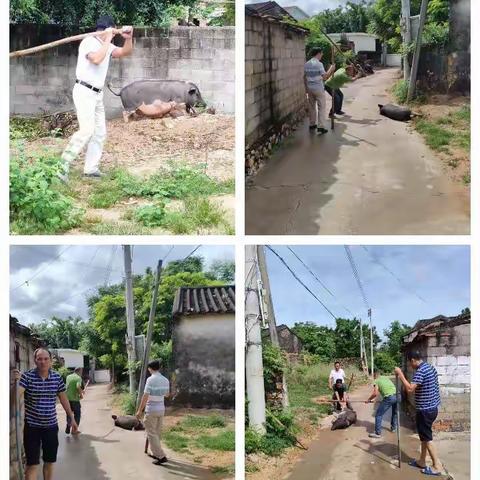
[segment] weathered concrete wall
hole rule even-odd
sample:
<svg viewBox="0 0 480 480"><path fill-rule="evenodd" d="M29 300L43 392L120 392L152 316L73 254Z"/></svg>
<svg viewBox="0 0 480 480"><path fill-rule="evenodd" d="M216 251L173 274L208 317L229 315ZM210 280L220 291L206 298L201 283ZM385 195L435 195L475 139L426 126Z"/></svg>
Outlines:
<svg viewBox="0 0 480 480"><path fill-rule="evenodd" d="M235 322L233 313L222 315L191 315L182 317L174 321L172 337L173 361L173 378L177 392L176 403L192 407L233 408L235 400Z"/></svg>
<svg viewBox="0 0 480 480"><path fill-rule="evenodd" d="M14 331L11 327L9 339L9 358L10 368L16 368L23 372L34 367L33 354L39 343L33 343L31 337ZM16 417L17 411L20 415L19 423L21 428L20 435L20 439L23 439L23 399L18 406L16 403L15 389L11 387L10 392L9 407L10 416L9 421L10 443L10 451L9 455L10 461L10 480L22 480L20 477L17 444ZM23 458L23 443L19 448L21 457ZM18 364L15 353L17 347L18 349L18 356L20 361Z"/></svg>
<svg viewBox="0 0 480 480"><path fill-rule="evenodd" d="M412 350L419 350L425 360L436 368L441 392L441 404L437 420L434 425L435 429L445 431L461 431L470 429L471 351L470 324L463 324L429 337L422 337L421 341L412 343L408 348ZM410 396L409 401L410 410L414 405L414 397ZM413 371L408 368L408 376L412 379Z"/></svg>
<svg viewBox="0 0 480 480"><path fill-rule="evenodd" d="M189 80L197 84L206 102L221 112L234 113L234 100L235 32L234 27L174 27L168 30L145 28L137 28L134 33L134 51L131 56L119 60L112 59L107 80L115 87L121 87L140 79L166 79ZM62 111L72 109L73 105L71 91L74 84L78 47L78 42L28 56L10 59L10 114L30 115L46 112ZM10 25L10 50L14 51L49 42L77 32L66 33L60 26ZM107 114L109 118L120 115L122 102L106 88L104 95ZM115 40L121 46L123 39Z"/></svg>
<svg viewBox="0 0 480 480"><path fill-rule="evenodd" d="M305 34L278 23L269 22L259 17L246 15L245 20L245 98L246 146L247 150L256 142L260 140L274 129L280 130L284 124L296 120L296 115L304 116L305 94L303 75L303 68L305 61ZM254 159L251 166L247 164L247 169L254 169Z"/></svg>
<svg viewBox="0 0 480 480"><path fill-rule="evenodd" d="M302 348L302 343L299 338L295 335L288 329L279 329L278 333L278 337L280 348L284 351L288 353L297 354L301 352Z"/></svg>

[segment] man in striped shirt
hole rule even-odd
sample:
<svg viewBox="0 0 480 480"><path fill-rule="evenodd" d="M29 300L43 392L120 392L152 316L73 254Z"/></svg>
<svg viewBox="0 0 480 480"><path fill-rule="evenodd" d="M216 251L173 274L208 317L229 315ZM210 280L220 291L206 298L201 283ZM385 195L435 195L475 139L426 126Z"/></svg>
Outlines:
<svg viewBox="0 0 480 480"><path fill-rule="evenodd" d="M145 418L144 423L150 447L152 453L150 456L155 459L154 464L161 465L168 461L160 443L164 415L165 411L164 398L169 396L170 388L169 380L160 373L160 362L157 360L149 363L148 368L150 376L146 381L144 392L140 405L136 413L136 417L140 420L145 410Z"/></svg>
<svg viewBox="0 0 480 480"><path fill-rule="evenodd" d="M415 393L416 419L416 424L417 430L421 443L421 452L419 460L411 460L408 464L421 469L422 473L433 476L441 476L443 469L442 465L433 442L432 426L438 414L438 408L440 404L440 393L437 372L433 366L423 361L418 351L414 351L407 354L407 358L411 366L416 371L411 382L408 381L400 368L396 366L395 371L408 393ZM430 456L433 464L431 467L426 465L427 451Z"/></svg>
<svg viewBox="0 0 480 480"><path fill-rule="evenodd" d="M24 446L26 457L26 465L25 480L37 480L38 468L40 461L40 450L43 450L43 480L51 480L53 476L53 465L56 461L58 446L58 426L56 410L56 401L58 397L66 413L71 419L72 433L77 433L78 428L65 391L65 385L61 376L51 368L52 364L51 352L43 348L39 348L34 353L36 368L25 372L20 376L20 372L15 372L16 378L20 377L19 381L19 393L24 396L25 414L24 437Z"/></svg>

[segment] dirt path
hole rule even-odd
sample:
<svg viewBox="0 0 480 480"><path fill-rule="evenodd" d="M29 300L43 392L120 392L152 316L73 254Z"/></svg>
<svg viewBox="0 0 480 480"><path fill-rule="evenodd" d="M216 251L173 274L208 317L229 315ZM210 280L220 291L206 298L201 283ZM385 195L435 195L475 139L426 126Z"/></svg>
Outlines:
<svg viewBox="0 0 480 480"><path fill-rule="evenodd" d="M55 469L54 480L83 480L87 479L108 480L133 479L137 480L212 479L219 478L203 467L187 462L179 457L173 452L166 450L169 461L165 466L159 467L152 464L152 460L143 453L145 438L144 432L127 431L114 427L109 406L110 396L106 385L100 384L90 386L82 403L82 418L80 428L82 433L77 436L66 436L64 432L65 424L65 416L62 408L58 406L59 429L59 449L57 463Z"/></svg>
<svg viewBox="0 0 480 480"><path fill-rule="evenodd" d="M405 123L392 121L379 115L378 105L390 102L388 90L396 79L396 70L387 69L353 83L344 90L346 115L337 119L334 131L321 136L309 133L307 122L298 130L293 138L270 159L268 163L254 178L246 193L246 234L469 234L469 192L467 188L452 181L443 169L442 163L424 143L422 138Z"/></svg>
<svg viewBox="0 0 480 480"><path fill-rule="evenodd" d="M354 407L357 413L357 423L345 430L330 431L328 424L324 426L303 457L291 467L290 472L282 478L290 480L382 480L388 478L388 480L412 480L426 477L418 470L410 467L405 463L415 455L418 442L411 430L402 426L401 430L402 448L402 468L398 470L397 453L397 436L389 431L390 421L390 413L385 414L383 426L383 439L370 439L367 434L374 430L373 404L355 403ZM370 385L359 387L351 396L351 400L365 400L370 392Z"/></svg>

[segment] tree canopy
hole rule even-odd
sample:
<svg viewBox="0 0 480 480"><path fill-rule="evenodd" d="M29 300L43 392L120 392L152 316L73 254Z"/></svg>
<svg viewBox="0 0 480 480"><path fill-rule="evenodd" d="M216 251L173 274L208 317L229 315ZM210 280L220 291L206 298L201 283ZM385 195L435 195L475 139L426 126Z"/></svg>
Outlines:
<svg viewBox="0 0 480 480"><path fill-rule="evenodd" d="M32 329L52 348L70 348L79 349L98 359L104 367L114 369L118 378L122 377L123 372L127 365L127 359L125 342L126 326L124 283L118 283L113 285L101 286L87 299L88 311L88 321L82 321L80 317L62 319L55 317L38 325L33 325ZM234 275L234 265L229 261L213 262L210 271L205 271L204 259L200 256L193 256L188 259L170 262L162 272L152 339L152 353L159 356L166 362L171 351L171 329L172 311L175 293L179 287L190 287L222 285L227 282L231 283ZM154 283L154 273L149 267L143 275L133 275L134 314L136 335L146 334Z"/></svg>
<svg viewBox="0 0 480 480"><path fill-rule="evenodd" d="M69 0L10 0L10 23L46 23L57 24L69 27L76 27L89 28L94 26L98 17L107 14L112 16L119 25L126 25L160 27L166 26L170 23L171 19L182 18L186 15L197 16L209 19L216 5L204 5L200 0L79 0L75 1ZM213 17L217 25L234 25L235 11L233 6L228 3L222 16Z"/></svg>

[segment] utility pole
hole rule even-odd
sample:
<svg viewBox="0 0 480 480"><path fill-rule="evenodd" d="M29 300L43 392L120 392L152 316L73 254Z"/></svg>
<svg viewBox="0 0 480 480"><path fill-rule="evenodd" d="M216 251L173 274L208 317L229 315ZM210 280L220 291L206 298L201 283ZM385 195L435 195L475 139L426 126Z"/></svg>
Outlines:
<svg viewBox="0 0 480 480"><path fill-rule="evenodd" d="M428 0L422 0L419 22L418 34L417 35L415 49L410 76L408 92L407 98L407 102L411 101L415 93L418 70L419 61L421 52L422 40L423 31L426 19L428 3Z"/></svg>
<svg viewBox="0 0 480 480"><path fill-rule="evenodd" d="M264 246L258 244L257 249L258 266L267 304L267 319L270 334L270 338L273 345L280 348L273 304L271 296L271 292L268 273L266 264L266 260ZM283 371L282 378L282 404L283 408L287 408L289 405L288 391L286 377L285 373Z"/></svg>
<svg viewBox="0 0 480 480"><path fill-rule="evenodd" d="M373 342L373 335L372 316L372 312L370 307L368 310L368 315L370 322L370 336L371 356L371 370L372 380L374 377L374 361Z"/></svg>
<svg viewBox="0 0 480 480"><path fill-rule="evenodd" d="M147 366L149 360L151 348L151 343L155 316L157 303L159 286L162 267L162 260L158 260L154 286L147 330L146 342L144 356L141 370L140 381L137 398L137 411L140 404L143 392L145 386Z"/></svg>
<svg viewBox="0 0 480 480"><path fill-rule="evenodd" d="M411 41L411 23L410 14L411 16L410 0L402 0L402 28L403 44L405 48ZM407 81L409 80L411 71L409 58L407 53L403 58L404 74L404 80Z"/></svg>
<svg viewBox="0 0 480 480"><path fill-rule="evenodd" d="M136 383L134 364L136 360L135 349L135 327L134 318L133 295L132 270L132 257L130 245L123 245L124 253L125 283L126 313L127 324L126 345L128 359L129 381L129 391L131 395L135 395Z"/></svg>
<svg viewBox="0 0 480 480"><path fill-rule="evenodd" d="M265 425L266 421L265 408L265 396L263 370L262 349L259 300L256 282L257 278L256 257L256 250L254 245L248 245L244 248L246 253L245 274L246 301L245 308L246 338L246 360L245 360L247 392L249 422L249 426L260 434L266 434Z"/></svg>

